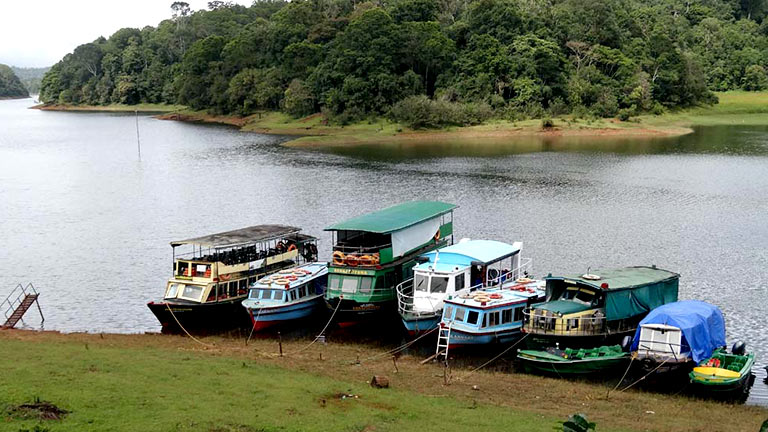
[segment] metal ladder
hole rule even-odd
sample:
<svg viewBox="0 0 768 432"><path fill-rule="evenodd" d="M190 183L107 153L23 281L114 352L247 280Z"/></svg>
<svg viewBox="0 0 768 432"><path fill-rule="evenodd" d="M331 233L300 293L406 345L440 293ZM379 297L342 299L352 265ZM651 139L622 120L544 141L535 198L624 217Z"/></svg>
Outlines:
<svg viewBox="0 0 768 432"><path fill-rule="evenodd" d="M41 324L45 321L38 300L39 294L30 282L26 287L19 284L6 298L3 302L0 302L0 308L4 308L4 314L6 321L0 328L9 329L15 327L32 305L36 303L41 317Z"/></svg>
<svg viewBox="0 0 768 432"><path fill-rule="evenodd" d="M439 358L442 354L443 358L443 362L447 362L451 330L450 323L446 326L442 326L442 322L439 329L437 344L435 354L435 358Z"/></svg>

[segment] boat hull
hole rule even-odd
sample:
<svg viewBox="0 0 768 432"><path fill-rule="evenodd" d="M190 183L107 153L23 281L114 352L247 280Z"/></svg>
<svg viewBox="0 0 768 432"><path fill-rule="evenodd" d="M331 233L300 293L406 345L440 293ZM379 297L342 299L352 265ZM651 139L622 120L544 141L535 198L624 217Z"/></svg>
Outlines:
<svg viewBox="0 0 768 432"><path fill-rule="evenodd" d="M243 298L233 300L202 304L169 302L150 302L146 304L162 325L162 331L166 333L178 333L182 332L205 333L223 331L241 328L248 328L250 324L250 318L248 313L241 305Z"/></svg>
<svg viewBox="0 0 768 432"><path fill-rule="evenodd" d="M630 358L627 356L617 358L601 359L593 359L555 362L542 359L529 358L518 354L518 358L527 373L537 373L557 375L588 375L618 370L622 367L626 367L629 362Z"/></svg>
<svg viewBox="0 0 768 432"><path fill-rule="evenodd" d="M353 300L336 297L331 299L326 299L325 303L330 313L334 314L333 322L340 327L347 327L364 323L377 323L395 316L396 303L392 300L376 302L367 302L363 303Z"/></svg>
<svg viewBox="0 0 768 432"><path fill-rule="evenodd" d="M247 308L251 320L253 331L260 331L280 326L287 325L302 320L308 319L323 311L323 304L324 302L322 297L317 297L308 301L288 305L279 307L267 308Z"/></svg>
<svg viewBox="0 0 768 432"><path fill-rule="evenodd" d="M497 344L504 344L513 342L521 338L522 334L519 328L497 332L479 333L469 332L455 328L451 330L449 341L449 349Z"/></svg>
<svg viewBox="0 0 768 432"><path fill-rule="evenodd" d="M415 337L428 332L436 328L440 322L441 316L436 314L435 316L414 318L416 317L402 317L403 324L409 336Z"/></svg>
<svg viewBox="0 0 768 432"><path fill-rule="evenodd" d="M557 346L561 349L570 348L574 349L583 348L591 348L608 345L620 344L625 336L634 336L635 329L609 334L570 336L550 334L528 333L525 342L527 348L533 350L539 350Z"/></svg>

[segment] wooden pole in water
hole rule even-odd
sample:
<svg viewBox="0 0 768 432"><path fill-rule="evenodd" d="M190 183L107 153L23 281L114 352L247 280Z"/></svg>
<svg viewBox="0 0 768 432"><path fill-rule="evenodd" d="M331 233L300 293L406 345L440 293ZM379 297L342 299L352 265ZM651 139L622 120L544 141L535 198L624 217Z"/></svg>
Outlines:
<svg viewBox="0 0 768 432"><path fill-rule="evenodd" d="M279 352L279 356L282 357L283 355L282 342L281 333L279 330L277 334L278 334Z"/></svg>
<svg viewBox="0 0 768 432"><path fill-rule="evenodd" d="M136 128L137 141L138 151L138 158L140 162L141 160L141 151L140 142L139 129L139 125L138 121L139 121L138 115L138 111L136 108L135 112Z"/></svg>

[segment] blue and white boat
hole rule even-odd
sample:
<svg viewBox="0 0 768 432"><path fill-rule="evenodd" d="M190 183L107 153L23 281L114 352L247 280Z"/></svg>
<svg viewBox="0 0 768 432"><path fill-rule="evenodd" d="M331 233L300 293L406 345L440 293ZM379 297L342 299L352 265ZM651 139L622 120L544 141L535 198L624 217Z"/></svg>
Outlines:
<svg viewBox="0 0 768 432"><path fill-rule="evenodd" d="M473 346L511 343L522 336L521 330L525 320L524 310L533 304L543 301L545 297L545 285L543 281L526 279L518 281L511 280L496 288L466 292L446 299L440 323L440 335L438 341L438 354L442 348L455 348L465 346Z"/></svg>
<svg viewBox="0 0 768 432"><path fill-rule="evenodd" d="M256 281L250 286L248 298L242 302L251 317L253 327L253 331L259 331L277 325L309 317L315 313L324 310L324 295L327 284L328 272L326 263L310 263L296 267L285 269Z"/></svg>
<svg viewBox="0 0 768 432"><path fill-rule="evenodd" d="M507 244L499 241L462 239L459 243L421 255L419 259L420 263L414 267L414 277L405 281L397 286L398 302L398 310L406 330L412 336L434 329L440 321L445 299L460 293L467 293L481 289L487 289L511 284L516 280L526 277L531 263L530 259L525 260L521 259L522 243Z"/></svg>

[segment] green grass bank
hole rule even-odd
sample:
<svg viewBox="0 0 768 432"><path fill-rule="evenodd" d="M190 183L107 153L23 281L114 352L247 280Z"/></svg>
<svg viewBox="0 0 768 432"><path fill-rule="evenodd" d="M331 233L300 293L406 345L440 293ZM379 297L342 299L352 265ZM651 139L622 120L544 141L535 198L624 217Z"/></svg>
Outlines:
<svg viewBox="0 0 768 432"><path fill-rule="evenodd" d="M419 365L420 358L401 356L396 366L383 348L354 344L316 344L307 348L307 341L284 342L285 357L278 357L276 340L256 339L246 346L241 339L214 337L202 339L203 345L184 337L158 335L60 334L52 332L0 331L0 362L3 366L0 390L0 430L95 431L420 431L472 430L549 431L569 414L582 411L598 424L598 431L701 431L706 430L755 431L768 416L766 409L634 391L616 392L607 397L605 386L487 370L472 374L466 369L451 370L449 385L445 384L442 367L433 364ZM70 412L60 420L41 420L14 407L37 399L50 402ZM392 387L388 389L372 389L367 382L373 375L388 375Z"/></svg>
<svg viewBox="0 0 768 432"><path fill-rule="evenodd" d="M683 135L692 132L692 127L711 125L768 125L768 91L758 92L733 91L717 93L720 102L716 105L671 111L660 115L641 115L626 121L598 118L576 118L572 116L553 117L554 127L543 129L541 118L520 121L494 120L478 126L423 130L413 130L383 118L379 118L344 126L329 124L323 116L319 114L297 119L280 112L264 112L245 117L212 115L205 112L189 110L182 106L155 104L91 106L70 106L54 105L37 107L48 110L89 111L135 111L161 113L160 119L228 124L246 131L298 136L287 144L293 146L331 146L384 143L428 143L434 141L463 143L482 142L496 142L507 145L514 137L554 137L619 138L653 138Z"/></svg>

